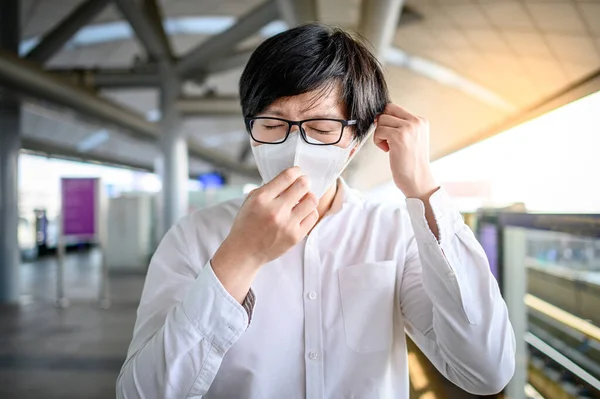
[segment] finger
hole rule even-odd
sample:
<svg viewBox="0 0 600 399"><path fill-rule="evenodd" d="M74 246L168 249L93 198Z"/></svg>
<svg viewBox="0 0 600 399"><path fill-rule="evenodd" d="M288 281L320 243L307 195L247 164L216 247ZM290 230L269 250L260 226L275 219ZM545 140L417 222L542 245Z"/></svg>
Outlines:
<svg viewBox="0 0 600 399"><path fill-rule="evenodd" d="M387 141L387 140L380 138L374 135L374 139L373 139L376 146L385 152L389 152L389 145Z"/></svg>
<svg viewBox="0 0 600 399"><path fill-rule="evenodd" d="M403 134L399 132L397 128L395 128L380 126L375 130L373 137L374 142L377 147L381 149L385 152L388 152L390 148L390 143L400 137L396 137Z"/></svg>
<svg viewBox="0 0 600 399"><path fill-rule="evenodd" d="M399 118L404 119L410 121L418 121L418 117L406 109L396 104L388 103L384 110L384 114L395 116Z"/></svg>
<svg viewBox="0 0 600 399"><path fill-rule="evenodd" d="M301 176L301 172L299 167L295 166L296 167L289 168L283 171L271 181L259 189L266 196L272 199L277 197L289 187Z"/></svg>
<svg viewBox="0 0 600 399"><path fill-rule="evenodd" d="M302 198L309 192L310 188L310 179L306 176L301 176L296 179L294 183L288 187L285 191L280 194L279 198L282 202L287 204L290 209L297 205Z"/></svg>
<svg viewBox="0 0 600 399"><path fill-rule="evenodd" d="M292 213L292 217L296 220L300 222L303 220L314 211L315 211L318 205L318 201L314 193L309 192L305 195L297 205L293 208Z"/></svg>
<svg viewBox="0 0 600 399"><path fill-rule="evenodd" d="M315 225L318 222L319 218L319 214L317 210L315 210L309 214L306 218L304 218L300 224L300 229L303 234L301 235L306 235Z"/></svg>
<svg viewBox="0 0 600 399"><path fill-rule="evenodd" d="M410 122L404 119L391 115L387 114L380 115L378 127L388 127L399 128L407 126Z"/></svg>

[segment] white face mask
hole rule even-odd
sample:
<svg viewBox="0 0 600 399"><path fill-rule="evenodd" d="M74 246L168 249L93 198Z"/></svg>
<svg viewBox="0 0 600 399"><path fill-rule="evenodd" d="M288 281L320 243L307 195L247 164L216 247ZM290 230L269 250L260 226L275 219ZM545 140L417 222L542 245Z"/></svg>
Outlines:
<svg viewBox="0 0 600 399"><path fill-rule="evenodd" d="M332 145L323 146L307 144L301 137L300 132L296 131L291 133L286 141L278 145L264 144L251 147L263 182L268 183L284 170L295 166L299 166L303 175L307 176L311 183L310 189L318 198L322 197L335 182L350 161L349 157L350 153L355 146L353 141L346 149Z"/></svg>

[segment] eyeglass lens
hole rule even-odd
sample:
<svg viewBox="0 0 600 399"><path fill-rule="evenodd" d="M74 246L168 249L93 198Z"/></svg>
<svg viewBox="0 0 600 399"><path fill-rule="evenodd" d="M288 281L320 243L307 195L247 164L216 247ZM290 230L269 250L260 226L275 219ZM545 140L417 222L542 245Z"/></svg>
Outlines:
<svg viewBox="0 0 600 399"><path fill-rule="evenodd" d="M338 121L324 119L306 121L302 123L302 129L304 130L307 141L312 144L333 144L339 142L343 131L343 124ZM264 118L259 119L253 119L250 123L252 137L259 142L276 144L285 141L287 133L291 129L288 122L276 119Z"/></svg>

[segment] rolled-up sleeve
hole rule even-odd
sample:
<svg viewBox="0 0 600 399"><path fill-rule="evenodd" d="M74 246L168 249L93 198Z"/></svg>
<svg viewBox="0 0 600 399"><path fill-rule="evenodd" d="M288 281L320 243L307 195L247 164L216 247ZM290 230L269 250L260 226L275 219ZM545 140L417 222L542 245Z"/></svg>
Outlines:
<svg viewBox="0 0 600 399"><path fill-rule="evenodd" d="M151 261L140 304L131 345L117 381L117 398L166 398L201 397L209 388L220 366L224 355L247 328L252 307L240 305L225 289L215 275L209 261L199 271L194 269L187 250L184 220L170 230L161 243Z"/></svg>
<svg viewBox="0 0 600 399"><path fill-rule="evenodd" d="M425 216L425 204L417 199L406 199L414 237L410 240L400 288L401 310L406 321L406 331L435 366L452 382L469 392L482 395L493 394L503 389L513 375L515 363L515 341L506 306L502 298L496 281L490 270L487 257L468 226L464 224L462 217L444 190L440 189L430 199L439 231L439 241L431 231Z"/></svg>

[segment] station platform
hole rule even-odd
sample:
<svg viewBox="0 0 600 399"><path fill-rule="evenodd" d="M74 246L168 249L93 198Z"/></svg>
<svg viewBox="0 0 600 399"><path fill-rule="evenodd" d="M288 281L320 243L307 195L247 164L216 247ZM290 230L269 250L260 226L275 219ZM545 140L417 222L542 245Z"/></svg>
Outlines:
<svg viewBox="0 0 600 399"><path fill-rule="evenodd" d="M65 277L70 306L64 309L55 307L56 258L50 257L21 265L21 306L0 307L0 398L7 399L49 398L72 399L93 398L102 399L115 398L115 382L130 342L137 308L144 280L142 275L110 275L112 305L107 311L98 307L100 255L93 250L67 254L65 265Z"/></svg>

